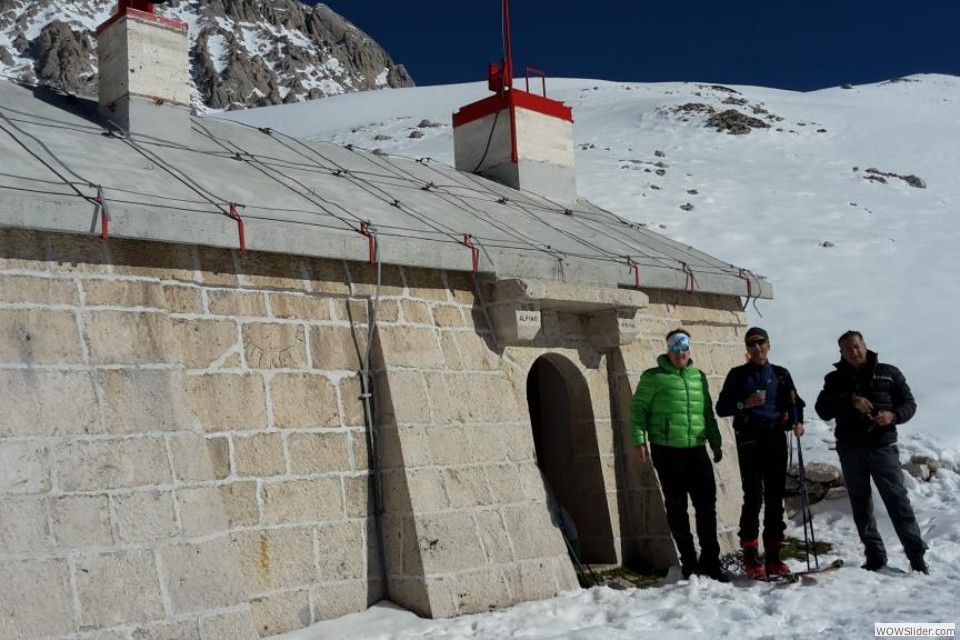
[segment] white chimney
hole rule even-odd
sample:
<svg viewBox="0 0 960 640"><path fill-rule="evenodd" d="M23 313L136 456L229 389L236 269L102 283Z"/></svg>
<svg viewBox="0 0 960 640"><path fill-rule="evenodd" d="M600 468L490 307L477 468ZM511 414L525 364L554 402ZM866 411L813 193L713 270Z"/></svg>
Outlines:
<svg viewBox="0 0 960 640"><path fill-rule="evenodd" d="M562 202L574 202L577 197L574 162L572 109L561 102L519 89L504 86L495 95L460 108L453 116L455 155L455 165L458 170L480 174L519 190L529 191ZM492 89L496 81L495 73L491 73Z"/></svg>
<svg viewBox="0 0 960 640"><path fill-rule="evenodd" d="M152 7L167 0L119 0L118 12L97 28L99 67L99 101L101 113L133 136L152 137L168 141L186 142L190 134L190 104L187 24L155 15Z"/></svg>

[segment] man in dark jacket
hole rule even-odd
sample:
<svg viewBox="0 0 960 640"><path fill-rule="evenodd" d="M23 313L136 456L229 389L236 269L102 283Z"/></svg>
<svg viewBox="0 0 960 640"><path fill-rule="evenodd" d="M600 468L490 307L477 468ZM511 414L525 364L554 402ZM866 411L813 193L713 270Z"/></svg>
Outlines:
<svg viewBox="0 0 960 640"><path fill-rule="evenodd" d="M744 569L750 578L762 578L766 575L787 575L791 570L780 558L785 529L783 501L788 457L786 432L792 430L799 438L803 433L803 402L798 396L789 371L769 361L770 342L766 330L754 326L744 335L749 362L729 370L715 409L720 417L732 417L736 438L743 495L739 534L742 548ZM764 504L763 536L764 546L764 563L759 559L759 515Z"/></svg>
<svg viewBox="0 0 960 640"><path fill-rule="evenodd" d="M730 577L722 570L717 532L716 497L717 493L713 468L705 446L709 442L715 463L722 459L721 436L714 415L706 375L693 366L690 356L690 335L679 328L667 334L667 352L657 358L658 365L642 373L631 406L631 439L640 460L645 461L651 455L663 492L668 523L679 553L683 577L687 578L694 572L727 583ZM688 495L693 504L701 555L698 560L687 512Z"/></svg>
<svg viewBox="0 0 960 640"><path fill-rule="evenodd" d="M865 548L866 562L862 567L875 572L887 564L887 554L873 513L871 477L882 499L913 570L928 573L924 555L926 548L903 481L898 451L896 425L907 422L916 412L916 403L902 373L894 366L879 362L877 354L868 350L861 334L856 331L848 331L839 337L841 361L834 365L836 369L827 374L815 406L817 414L824 420L836 419L835 434L838 454L856 525Z"/></svg>

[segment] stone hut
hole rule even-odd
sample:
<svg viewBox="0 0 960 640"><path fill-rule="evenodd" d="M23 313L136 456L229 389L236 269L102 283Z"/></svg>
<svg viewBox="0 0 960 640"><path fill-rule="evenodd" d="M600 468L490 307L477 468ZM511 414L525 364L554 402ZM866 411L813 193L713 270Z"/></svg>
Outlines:
<svg viewBox="0 0 960 640"><path fill-rule="evenodd" d="M384 597L427 617L455 616L553 596L578 585L559 527L556 505L563 505L577 525L584 561L664 567L676 561L654 473L628 455L628 407L634 384L660 351L665 332L682 324L696 339L695 360L715 381L742 358L743 298L771 296L771 287L753 275L630 223L581 199L561 200L441 165L403 160L190 115L187 105L185 26L130 8L100 28L101 61L101 104L0 81L0 486L0 638L241 640L265 637L363 609ZM726 456L718 468L724 545L733 543L739 504L735 451L727 432ZM511 142L540 178L565 172L539 166L538 150L514 130Z"/></svg>

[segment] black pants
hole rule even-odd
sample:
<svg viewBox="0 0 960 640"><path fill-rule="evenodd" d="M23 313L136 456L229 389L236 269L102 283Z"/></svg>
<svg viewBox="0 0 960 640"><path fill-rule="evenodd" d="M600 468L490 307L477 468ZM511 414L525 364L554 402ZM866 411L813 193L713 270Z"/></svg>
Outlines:
<svg viewBox="0 0 960 640"><path fill-rule="evenodd" d="M856 525L868 560L885 563L887 559L887 554L874 517L870 479L874 482L906 554L910 559L922 556L927 547L923 540L903 482L898 447L894 444L881 447L858 446L838 443L837 450Z"/></svg>
<svg viewBox="0 0 960 640"><path fill-rule="evenodd" d="M783 540L785 530L783 501L785 490L787 455L787 443L785 431L776 426L747 426L736 431L743 502L739 525L740 540L750 541L758 539L760 508L764 506L763 533L765 544L769 541L778 542Z"/></svg>
<svg viewBox="0 0 960 640"><path fill-rule="evenodd" d="M688 514L688 494L694 506L697 534L701 551L699 561L700 568L707 571L720 567L720 551L717 534L716 497L717 493L713 467L705 446L690 448L677 448L651 444L650 449L653 463L658 475L664 497L668 523L679 553L682 566L691 570L698 565L698 561Z"/></svg>

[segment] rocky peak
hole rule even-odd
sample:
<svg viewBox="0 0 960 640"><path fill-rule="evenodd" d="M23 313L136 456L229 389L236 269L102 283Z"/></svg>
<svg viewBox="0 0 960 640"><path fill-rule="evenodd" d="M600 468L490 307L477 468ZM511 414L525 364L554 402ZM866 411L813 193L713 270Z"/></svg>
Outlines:
<svg viewBox="0 0 960 640"><path fill-rule="evenodd" d="M156 7L158 13L190 24L190 51L194 106L199 110L224 110L301 101L354 91L410 86L414 84L404 66L395 64L385 50L361 30L323 4L310 7L297 0L175 0ZM116 0L78 0L68 3L51 0L0 0L0 74L84 95L96 95L97 86L96 26L115 12Z"/></svg>

